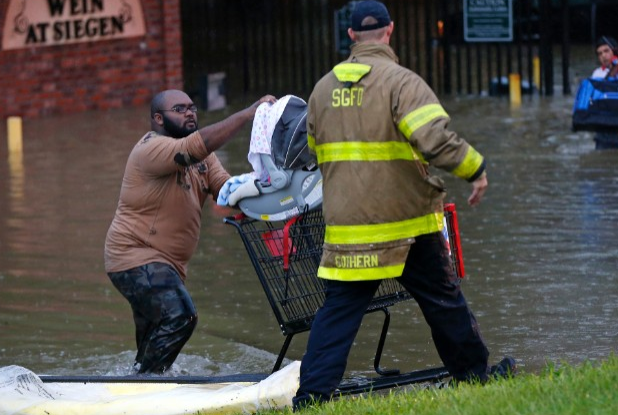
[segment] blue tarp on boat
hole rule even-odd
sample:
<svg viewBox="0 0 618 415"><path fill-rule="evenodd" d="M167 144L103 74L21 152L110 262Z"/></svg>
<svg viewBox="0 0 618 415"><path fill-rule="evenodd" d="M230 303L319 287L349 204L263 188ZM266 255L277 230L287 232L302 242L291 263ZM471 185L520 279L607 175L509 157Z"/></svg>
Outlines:
<svg viewBox="0 0 618 415"><path fill-rule="evenodd" d="M583 80L580 85L577 93L573 109L572 126L574 131L594 131L601 132L618 131L618 79L614 78L604 79L597 79L589 78Z"/></svg>

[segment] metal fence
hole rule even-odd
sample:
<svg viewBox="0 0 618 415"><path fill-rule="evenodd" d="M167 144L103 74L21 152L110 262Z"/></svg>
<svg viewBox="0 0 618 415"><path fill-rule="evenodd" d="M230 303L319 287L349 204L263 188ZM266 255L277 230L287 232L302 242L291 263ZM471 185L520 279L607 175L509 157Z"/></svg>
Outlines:
<svg viewBox="0 0 618 415"><path fill-rule="evenodd" d="M226 74L226 94L230 97L267 93L289 94L308 97L314 84L338 62L346 58L345 16L338 12L349 3L341 0L181 0L183 28L184 73L187 90L196 92L204 89L207 74L221 72ZM563 33L569 21L564 19L568 0L561 0L558 6L550 0L512 0L513 18L513 40L509 42L465 42L463 38L463 0L384 0L396 25L391 43L402 64L418 73L439 94L469 94L500 93L504 87L500 81L511 73L520 73L525 92L553 95L554 74L552 48L552 33ZM563 51L562 62L568 66L568 47Z"/></svg>

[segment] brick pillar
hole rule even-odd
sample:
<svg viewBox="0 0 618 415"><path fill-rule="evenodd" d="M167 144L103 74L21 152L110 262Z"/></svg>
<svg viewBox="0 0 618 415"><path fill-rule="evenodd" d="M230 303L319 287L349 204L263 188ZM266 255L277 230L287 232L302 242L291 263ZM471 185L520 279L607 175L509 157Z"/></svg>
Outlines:
<svg viewBox="0 0 618 415"><path fill-rule="evenodd" d="M165 79L166 89L178 89L182 90L184 87L182 57L182 26L180 16L180 0L170 1L162 1L163 25L163 31L165 55Z"/></svg>

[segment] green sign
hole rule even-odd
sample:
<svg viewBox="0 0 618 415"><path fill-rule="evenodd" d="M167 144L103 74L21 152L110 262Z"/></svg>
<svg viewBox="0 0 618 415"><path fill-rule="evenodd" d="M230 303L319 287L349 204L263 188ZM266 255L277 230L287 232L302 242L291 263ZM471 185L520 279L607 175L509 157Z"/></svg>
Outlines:
<svg viewBox="0 0 618 415"><path fill-rule="evenodd" d="M464 39L468 42L507 42L513 40L513 23L512 0L464 0Z"/></svg>

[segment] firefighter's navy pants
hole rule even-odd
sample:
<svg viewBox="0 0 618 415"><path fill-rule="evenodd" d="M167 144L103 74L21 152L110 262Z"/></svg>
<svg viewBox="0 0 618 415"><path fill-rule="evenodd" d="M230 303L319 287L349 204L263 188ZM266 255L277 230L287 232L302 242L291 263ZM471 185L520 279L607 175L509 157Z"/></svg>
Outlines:
<svg viewBox="0 0 618 415"><path fill-rule="evenodd" d="M150 263L126 271L107 273L114 285L129 302L132 308L136 331L137 354L135 360L135 368L138 373L153 373L160 374L171 367L184 345L190 337L197 323L197 314L191 298L178 272L170 265L163 263Z"/></svg>
<svg viewBox="0 0 618 415"><path fill-rule="evenodd" d="M469 308L460 287L459 279L453 271L442 233L433 233L417 237L410 249L402 275L398 280L415 299L431 329L432 337L440 357L449 373L457 380L487 379L489 353L480 333L476 320ZM328 401L341 381L344 374L349 352L372 297L380 284L380 280L360 281L342 281L326 280L326 300L317 313L310 333L306 352L302 360L300 372L300 386L294 399L294 408L297 409L314 401Z"/></svg>

